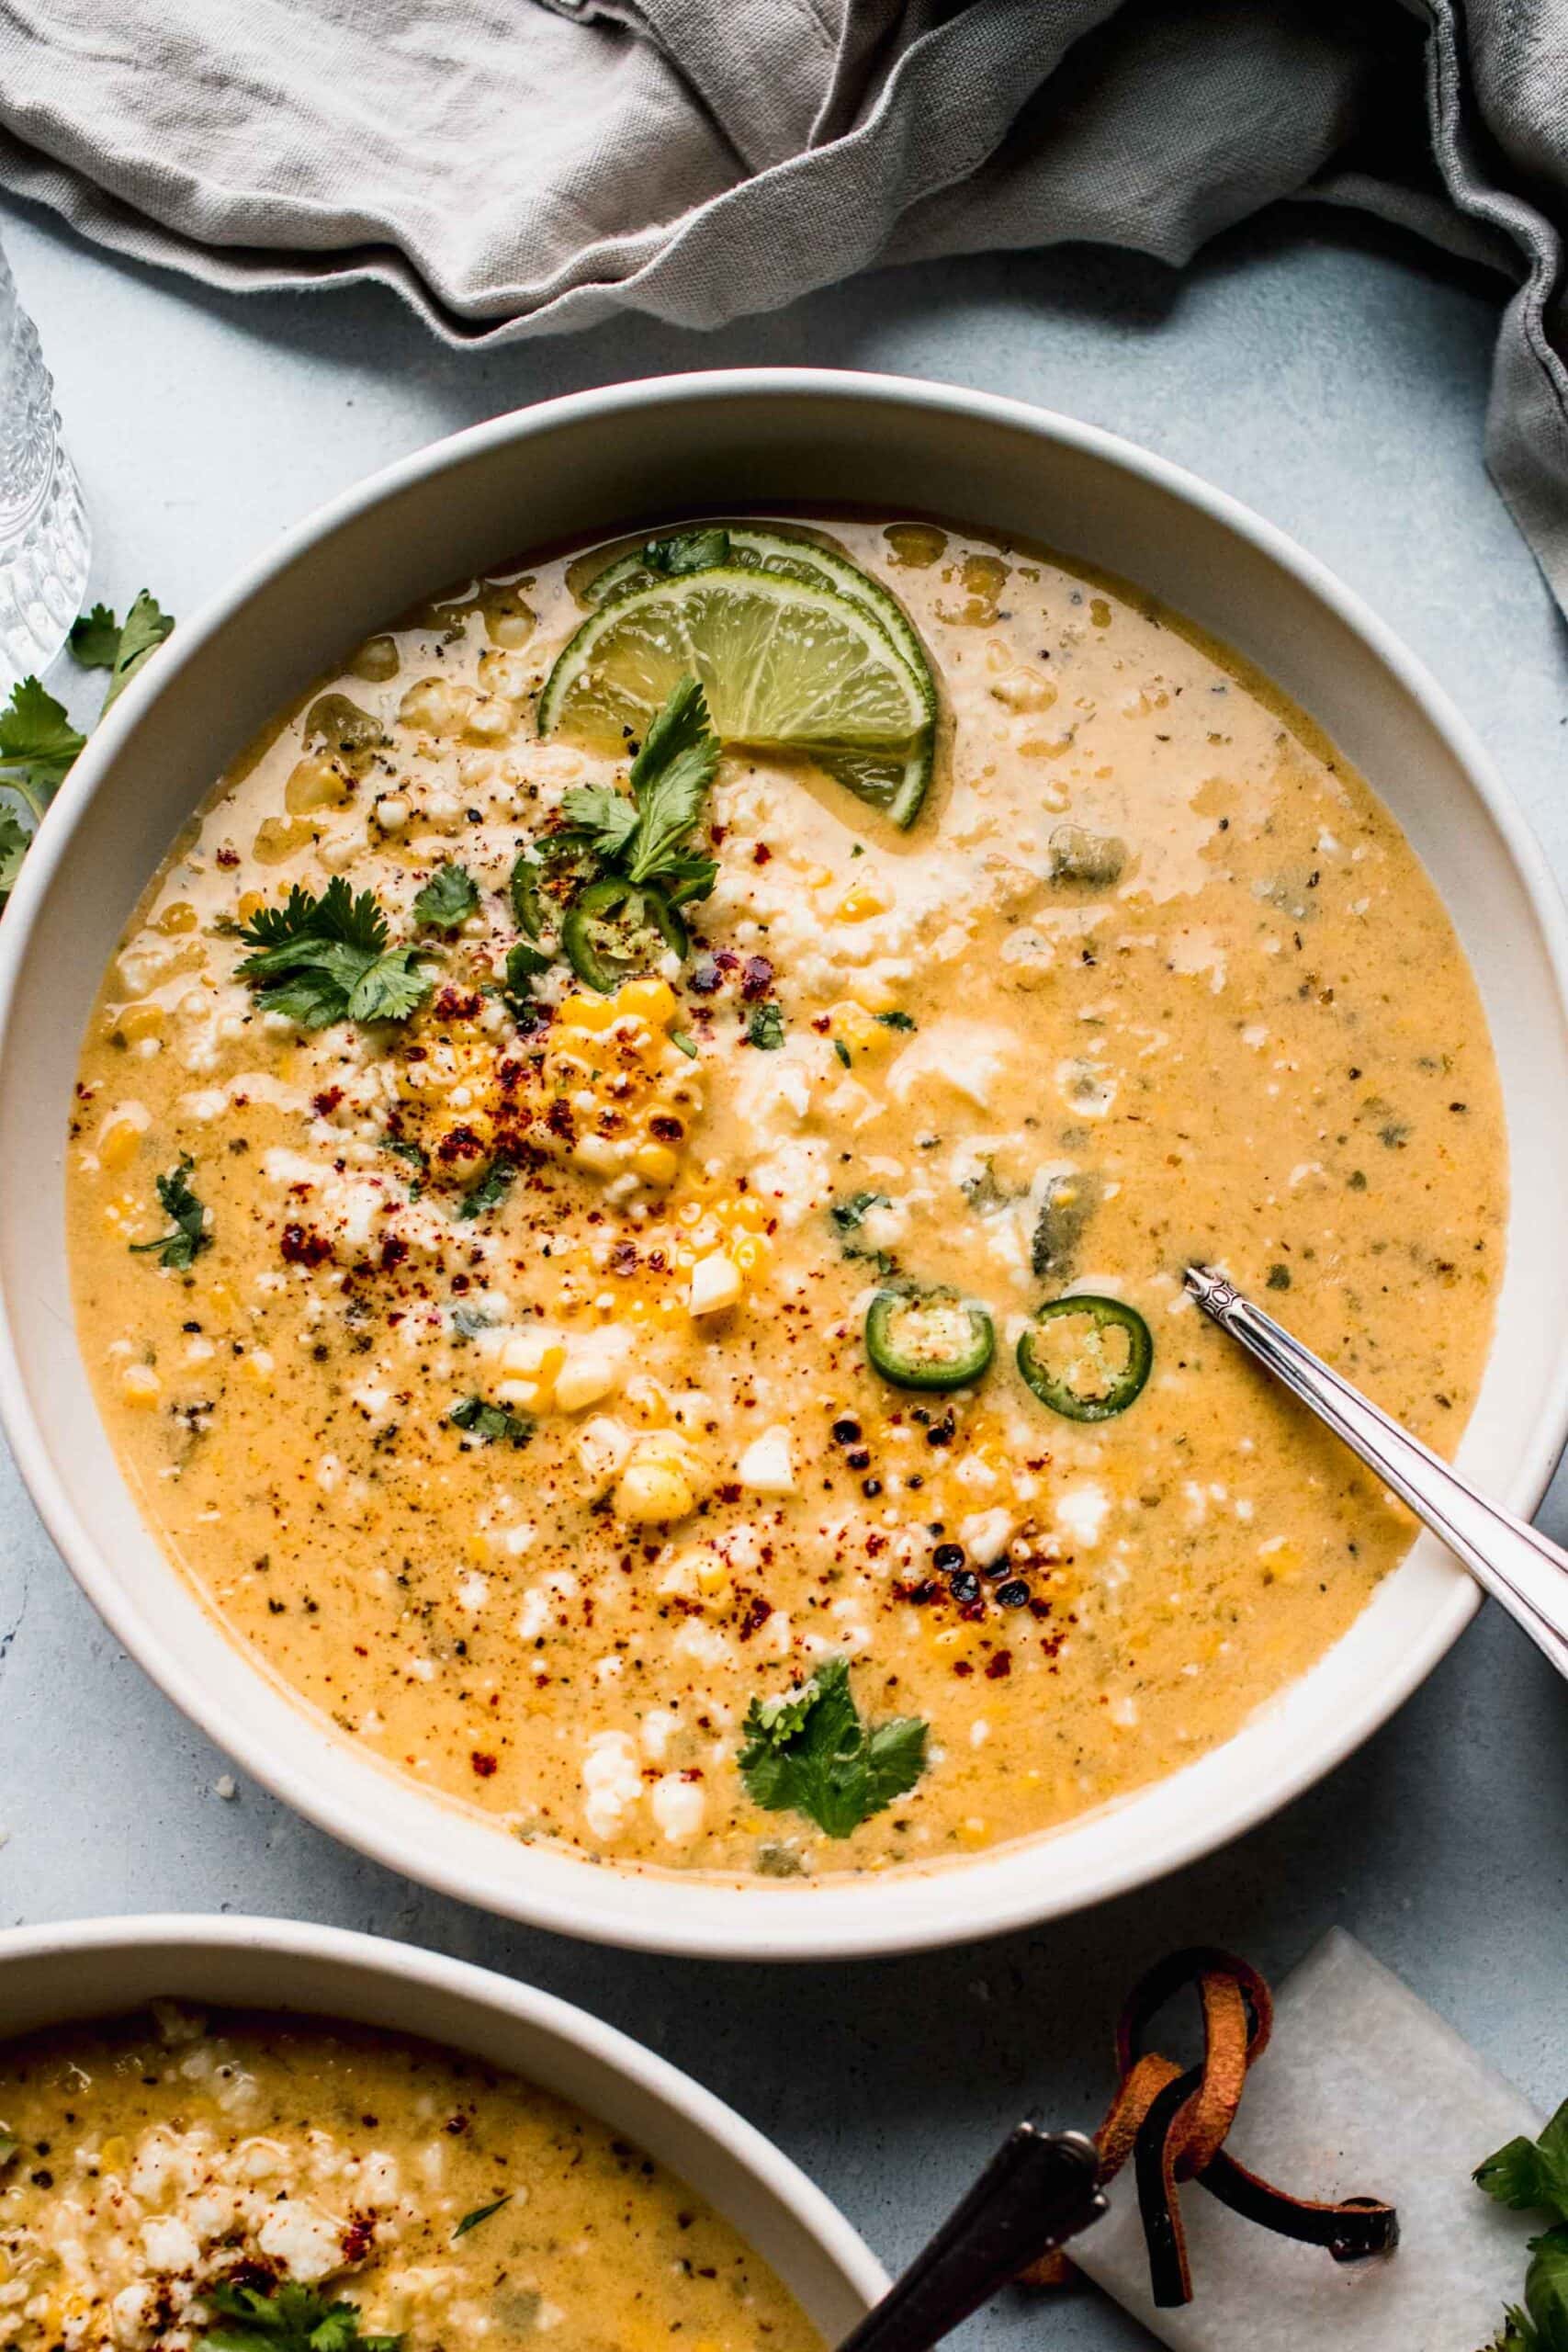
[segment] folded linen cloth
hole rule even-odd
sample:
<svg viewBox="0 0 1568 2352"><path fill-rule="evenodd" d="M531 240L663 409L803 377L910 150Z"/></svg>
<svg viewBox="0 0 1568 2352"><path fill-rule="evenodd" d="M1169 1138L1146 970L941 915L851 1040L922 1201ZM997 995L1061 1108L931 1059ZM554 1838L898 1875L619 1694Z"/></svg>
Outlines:
<svg viewBox="0 0 1568 2352"><path fill-rule="evenodd" d="M447 342L464 345L584 326L627 308L694 327L767 309L874 263L1083 240L1129 246L1179 265L1214 232L1280 198L1365 208L1512 279L1499 341L1487 446L1494 474L1568 612L1568 0L0 0L0 187L50 206L104 244L227 288L316 288L371 277L393 285Z"/></svg>

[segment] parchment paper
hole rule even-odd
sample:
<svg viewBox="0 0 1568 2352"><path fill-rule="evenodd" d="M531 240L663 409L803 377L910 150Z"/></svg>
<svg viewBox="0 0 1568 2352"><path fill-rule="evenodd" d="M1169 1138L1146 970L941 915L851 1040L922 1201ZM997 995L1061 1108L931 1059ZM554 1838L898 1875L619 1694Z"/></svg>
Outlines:
<svg viewBox="0 0 1568 2352"><path fill-rule="evenodd" d="M1475 2352L1492 2343L1506 2304L1521 2301L1527 2239L1545 2226L1540 2218L1510 2213L1483 2196L1470 2179L1475 2165L1509 2137L1538 2132L1541 2120L1521 2096L1348 1933L1334 1929L1279 1989L1271 2045L1251 2075L1228 2145L1238 2159L1295 2194L1325 2199L1371 2193L1393 2200L1401 2213L1401 2247L1391 2256L1341 2267L1324 2251L1292 2245L1227 2211L1195 2185L1182 2188L1195 2301L1182 2311L1156 2312L1149 2300L1146 2259L1129 2165L1111 2191L1111 2212L1071 2247L1075 2262L1177 2352Z"/></svg>

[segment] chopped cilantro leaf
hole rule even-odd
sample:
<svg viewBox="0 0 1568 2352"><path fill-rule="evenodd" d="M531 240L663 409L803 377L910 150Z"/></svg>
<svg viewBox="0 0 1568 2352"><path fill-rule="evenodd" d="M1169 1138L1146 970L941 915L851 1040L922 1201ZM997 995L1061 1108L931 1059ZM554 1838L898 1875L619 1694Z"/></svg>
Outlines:
<svg viewBox="0 0 1568 2352"><path fill-rule="evenodd" d="M359 2306L346 2300L329 2303L317 2289L290 2280L277 2280L264 2288L224 2281L204 2290L205 2298L219 2317L195 2339L199 2352L397 2352L403 2341L402 2335L365 2335L359 2329Z"/></svg>
<svg viewBox="0 0 1568 2352"><path fill-rule="evenodd" d="M342 876L336 876L320 899L295 884L284 907L265 909L240 931L243 941L255 951L237 966L237 976L251 984L263 1009L282 1013L311 1030L344 1020L364 1023L409 1018L429 992L430 980L412 946L389 948L386 920L369 890L355 898Z"/></svg>
<svg viewBox="0 0 1568 2352"><path fill-rule="evenodd" d="M471 1220L499 1205L510 1191L518 1171L513 1161L502 1156L494 1159L482 1177L460 1197L456 1211L458 1219Z"/></svg>
<svg viewBox="0 0 1568 2352"><path fill-rule="evenodd" d="M455 2228L453 2234L454 2243L493 2215L511 2201L511 2192L507 2192L489 2203L473 2210L465 2214Z"/></svg>
<svg viewBox="0 0 1568 2352"><path fill-rule="evenodd" d="M1567 2101L1554 2114L1535 2141L1521 2134L1496 2151L1477 2168L1473 2179L1490 2197L1517 2211L1535 2211L1550 2215L1555 2226L1528 2243L1531 2258L1526 2275L1524 2309L1509 2308L1495 2340L1496 2352L1568 2352L1568 2111Z"/></svg>
<svg viewBox="0 0 1568 2352"><path fill-rule="evenodd" d="M881 1025L900 1033L909 1033L917 1030L918 1024L911 1015L901 1010L877 1013L873 1016Z"/></svg>
<svg viewBox="0 0 1568 2352"><path fill-rule="evenodd" d="M459 864L449 861L438 867L416 896L412 910L420 926L447 932L456 930L479 906L479 890L468 870Z"/></svg>
<svg viewBox="0 0 1568 2352"><path fill-rule="evenodd" d="M71 725L64 706L50 694L34 675L19 680L0 715L0 780L12 785L28 801L36 817L40 815L85 743L86 738Z"/></svg>
<svg viewBox="0 0 1568 2352"><path fill-rule="evenodd" d="M164 613L148 590L141 590L133 601L119 637L112 664L110 681L100 713L106 713L174 628L174 617Z"/></svg>
<svg viewBox="0 0 1568 2352"><path fill-rule="evenodd" d="M211 1237L205 1228L205 1209L186 1181L195 1162L184 1154L174 1169L156 1179L156 1192L160 1204L174 1222L174 1229L151 1242L130 1245L132 1254L158 1253L161 1265L166 1270L184 1271L189 1269L197 1253L209 1245Z"/></svg>
<svg viewBox="0 0 1568 2352"><path fill-rule="evenodd" d="M518 1448L525 1445L534 1434L534 1422L475 1394L462 1399L451 1408L448 1418L453 1426L486 1443L506 1440Z"/></svg>
<svg viewBox="0 0 1568 2352"><path fill-rule="evenodd" d="M823 1662L806 1684L768 1701L753 1700L745 1721L739 1766L750 1797L765 1811L797 1811L812 1820L829 1836L840 1839L912 1789L925 1769L928 1725L919 1718L894 1718L866 1731L852 1692L847 1661L840 1657Z"/></svg>
<svg viewBox="0 0 1568 2352"><path fill-rule="evenodd" d="M84 669L108 669L112 667L120 641L120 625L113 611L100 602L73 623L69 636L69 648L73 660Z"/></svg>
<svg viewBox="0 0 1568 2352"><path fill-rule="evenodd" d="M777 1050L784 1045L784 1025L782 1009L775 1001L770 1001L757 1005L751 1012L747 1031L748 1039L754 1047L764 1050Z"/></svg>
<svg viewBox="0 0 1568 2352"><path fill-rule="evenodd" d="M29 842L30 837L14 812L0 807L0 898L6 896L16 885Z"/></svg>
<svg viewBox="0 0 1568 2352"><path fill-rule="evenodd" d="M841 1065L847 1069L852 1067L852 1057L849 1048L844 1041L836 1038L832 1041L835 1053Z"/></svg>
<svg viewBox="0 0 1568 2352"><path fill-rule="evenodd" d="M669 1033L671 1044L689 1058L697 1058L699 1050L696 1041L687 1031L672 1031Z"/></svg>
<svg viewBox="0 0 1568 2352"><path fill-rule="evenodd" d="M610 865L618 859L638 825L638 812L635 802L609 786L573 786L562 796L561 813L574 842Z"/></svg>

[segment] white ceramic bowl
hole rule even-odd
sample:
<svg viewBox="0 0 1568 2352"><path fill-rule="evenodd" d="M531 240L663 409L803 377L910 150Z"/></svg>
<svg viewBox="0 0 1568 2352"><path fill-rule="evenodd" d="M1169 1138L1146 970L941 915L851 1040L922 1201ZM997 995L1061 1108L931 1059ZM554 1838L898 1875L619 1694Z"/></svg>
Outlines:
<svg viewBox="0 0 1568 2352"><path fill-rule="evenodd" d="M887 2277L857 2233L799 2169L730 2109L642 2045L559 1999L485 1970L392 1941L313 1925L249 1917L166 1917L89 1921L0 1932L0 2035L124 2013L165 1996L204 2006L253 2007L319 2015L424 2037L509 2070L581 2108L665 2165L728 2220L791 2290L829 2346L838 2341L886 2289Z"/></svg>
<svg viewBox="0 0 1568 2352"><path fill-rule="evenodd" d="M936 1870L834 1883L729 1883L630 1872L532 1848L400 1781L297 1705L231 1645L164 1560L137 1515L96 1411L73 1335L62 1216L64 1139L77 1049L100 974L139 893L220 765L333 656L421 593L508 553L682 511L731 511L790 499L944 514L1046 541L1138 581L1253 658L1323 724L1393 808L1443 893L1480 981L1502 1070L1513 1163L1509 1252L1495 1346L1461 1463L1516 1509L1534 1509L1568 1429L1568 1227L1560 1212L1560 1172L1568 1163L1568 967L1562 907L1538 852L1458 713L1380 623L1303 552L1225 496L1104 433L1015 403L942 387L844 374L773 370L661 379L579 395L481 425L404 461L303 524L175 637L93 739L51 813L0 933L0 1411L25 1478L58 1545L108 1623L164 1690L256 1778L338 1837L452 1894L567 1932L653 1949L759 1958L869 1954L960 1940L1053 1917L1151 1879L1261 1820L1347 1755L1419 1684L1475 1610L1476 1591L1430 1539L1420 1543L1331 1654L1226 1743L1168 1779L1044 1838Z"/></svg>

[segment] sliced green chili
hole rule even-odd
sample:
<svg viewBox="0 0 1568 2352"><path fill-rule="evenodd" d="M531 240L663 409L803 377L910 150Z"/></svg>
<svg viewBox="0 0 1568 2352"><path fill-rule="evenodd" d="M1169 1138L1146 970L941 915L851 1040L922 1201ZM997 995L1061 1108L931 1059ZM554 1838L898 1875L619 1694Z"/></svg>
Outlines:
<svg viewBox="0 0 1568 2352"><path fill-rule="evenodd" d="M538 941L547 928L558 927L563 910L561 901L578 883L589 879L597 870L597 863L576 839L564 833L545 835L521 850L513 863L509 886L514 914L520 928L532 940Z"/></svg>
<svg viewBox="0 0 1568 2352"><path fill-rule="evenodd" d="M575 899L563 917L561 944L575 974L585 985L602 994L612 994L626 978L646 970L668 950L683 958L689 944L685 924L661 891L651 884L635 884L613 876L592 884Z"/></svg>
<svg viewBox="0 0 1568 2352"><path fill-rule="evenodd" d="M872 1365L886 1380L903 1387L931 1391L946 1391L969 1385L983 1376L994 1355L995 1329L989 1312L981 1303L964 1298L953 1290L938 1288L923 1292L879 1291L872 1301L865 1321L865 1344Z"/></svg>
<svg viewBox="0 0 1568 2352"><path fill-rule="evenodd" d="M1155 1348L1148 1326L1139 1311L1119 1299L1077 1293L1042 1305L1018 1342L1017 1360L1021 1374L1034 1396L1053 1412L1077 1422L1097 1422L1115 1417L1131 1406L1144 1388L1152 1367Z"/></svg>

